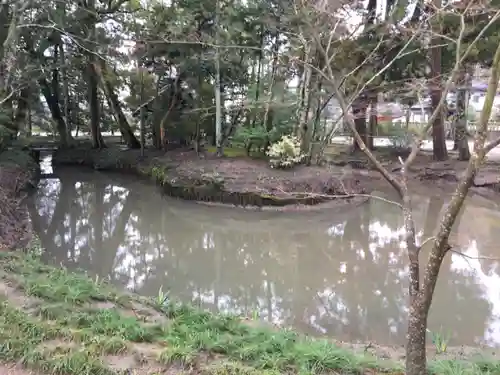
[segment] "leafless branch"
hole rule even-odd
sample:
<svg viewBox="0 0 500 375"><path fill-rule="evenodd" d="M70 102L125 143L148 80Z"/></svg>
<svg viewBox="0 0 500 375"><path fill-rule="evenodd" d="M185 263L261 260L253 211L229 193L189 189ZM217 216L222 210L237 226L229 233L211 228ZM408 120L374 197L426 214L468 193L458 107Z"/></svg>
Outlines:
<svg viewBox="0 0 500 375"><path fill-rule="evenodd" d="M452 248L451 247L449 251L467 259L474 260L481 260L496 261L500 261L500 258L486 257L481 256L475 257L471 256L459 251Z"/></svg>

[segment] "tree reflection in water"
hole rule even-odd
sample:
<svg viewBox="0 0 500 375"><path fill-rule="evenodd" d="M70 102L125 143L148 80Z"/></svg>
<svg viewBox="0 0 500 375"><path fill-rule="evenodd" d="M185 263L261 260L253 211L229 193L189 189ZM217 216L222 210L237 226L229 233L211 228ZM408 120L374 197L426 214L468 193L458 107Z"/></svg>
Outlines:
<svg viewBox="0 0 500 375"><path fill-rule="evenodd" d="M61 263L72 268L81 268L145 295L156 295L160 287L179 299L192 302L209 309L241 314L258 314L262 319L294 328L313 335L326 335L343 340L369 340L391 345L404 343L406 325L407 259L402 241L403 221L398 209L378 200L342 213L283 213L255 212L219 207L210 207L161 197L154 188L121 178L118 182L96 173L73 174L66 172L61 180L45 180L29 204L33 225L46 249L46 261ZM430 329L443 329L453 334L453 343L470 345L485 340L490 344L500 343L500 295L491 292L494 283L499 284L499 267L497 262L474 261L467 268L462 257L453 254L445 260L429 319ZM439 212L445 203L441 200L422 198L414 201L421 238L432 235ZM474 238L467 216L478 222L481 216L471 212L461 217L460 225L468 227L468 234L457 236L462 245L476 244L482 253L481 242L492 242L491 238ZM490 226L499 226L500 219L487 222L489 235L500 235ZM482 209L468 205L467 210ZM486 252L495 253L488 245Z"/></svg>

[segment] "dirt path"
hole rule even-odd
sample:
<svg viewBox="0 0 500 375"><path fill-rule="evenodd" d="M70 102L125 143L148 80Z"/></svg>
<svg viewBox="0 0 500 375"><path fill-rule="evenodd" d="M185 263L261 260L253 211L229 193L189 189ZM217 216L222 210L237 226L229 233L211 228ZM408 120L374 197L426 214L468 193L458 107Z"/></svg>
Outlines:
<svg viewBox="0 0 500 375"><path fill-rule="evenodd" d="M45 375L41 373L33 371L34 370L29 370L19 365L13 364L0 364L0 375Z"/></svg>
<svg viewBox="0 0 500 375"><path fill-rule="evenodd" d="M13 365L8 365L0 364L0 375L35 375L32 371L25 369L19 367L21 366Z"/></svg>

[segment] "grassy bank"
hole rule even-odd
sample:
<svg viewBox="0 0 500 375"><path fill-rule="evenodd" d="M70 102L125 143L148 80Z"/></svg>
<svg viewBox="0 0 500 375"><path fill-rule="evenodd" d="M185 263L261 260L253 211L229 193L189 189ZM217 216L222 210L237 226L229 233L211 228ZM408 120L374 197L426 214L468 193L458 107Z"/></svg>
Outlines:
<svg viewBox="0 0 500 375"><path fill-rule="evenodd" d="M291 373L374 374L378 373L401 374L400 364L392 364L354 353L323 340L313 340L289 331L279 331L248 325L236 317L215 315L173 302L160 292L156 299L145 299L123 293L103 282L41 264L35 253L1 253L0 316L0 362L20 362L27 368L35 369L47 374L72 374L85 375L185 373L190 374L266 374ZM438 374L494 374L500 372L500 364L488 362L476 363L441 361L430 364L432 372Z"/></svg>

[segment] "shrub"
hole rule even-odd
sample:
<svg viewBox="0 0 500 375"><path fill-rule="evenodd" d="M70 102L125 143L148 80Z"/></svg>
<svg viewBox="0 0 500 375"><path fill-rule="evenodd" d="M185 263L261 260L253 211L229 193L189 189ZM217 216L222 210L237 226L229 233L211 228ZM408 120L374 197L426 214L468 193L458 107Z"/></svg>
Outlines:
<svg viewBox="0 0 500 375"><path fill-rule="evenodd" d="M260 150L264 148L268 140L269 134L264 126L260 125L256 126L251 128L247 127L241 127L237 129L235 135L231 139L233 147L244 147L250 153L250 145Z"/></svg>
<svg viewBox="0 0 500 375"><path fill-rule="evenodd" d="M283 135L280 140L272 144L266 154L269 158L270 166L273 168L279 168L283 169L290 168L296 165L301 163L304 159L305 155L301 153L300 142L298 138L294 136Z"/></svg>

